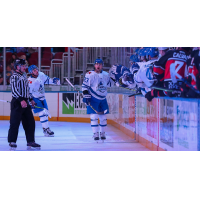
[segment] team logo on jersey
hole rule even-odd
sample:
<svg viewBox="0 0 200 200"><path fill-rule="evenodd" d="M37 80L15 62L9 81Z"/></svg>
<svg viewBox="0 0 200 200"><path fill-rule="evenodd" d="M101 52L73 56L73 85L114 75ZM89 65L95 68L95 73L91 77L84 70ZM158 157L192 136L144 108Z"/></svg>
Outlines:
<svg viewBox="0 0 200 200"><path fill-rule="evenodd" d="M147 68L146 75L146 77L150 80L154 79L153 78L153 76L152 72L150 68Z"/></svg>
<svg viewBox="0 0 200 200"><path fill-rule="evenodd" d="M107 88L103 85L103 84L101 80L97 87L97 91L99 91L103 93L105 92Z"/></svg>
<svg viewBox="0 0 200 200"><path fill-rule="evenodd" d="M44 92L44 88L42 84L40 84L39 91L38 89L39 93L43 94Z"/></svg>

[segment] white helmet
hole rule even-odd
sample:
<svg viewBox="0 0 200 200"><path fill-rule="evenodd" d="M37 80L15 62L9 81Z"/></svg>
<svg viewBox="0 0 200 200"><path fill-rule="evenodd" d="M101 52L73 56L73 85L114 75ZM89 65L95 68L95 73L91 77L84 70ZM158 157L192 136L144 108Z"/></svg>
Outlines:
<svg viewBox="0 0 200 200"><path fill-rule="evenodd" d="M169 47L158 47L159 50L165 50L169 49Z"/></svg>

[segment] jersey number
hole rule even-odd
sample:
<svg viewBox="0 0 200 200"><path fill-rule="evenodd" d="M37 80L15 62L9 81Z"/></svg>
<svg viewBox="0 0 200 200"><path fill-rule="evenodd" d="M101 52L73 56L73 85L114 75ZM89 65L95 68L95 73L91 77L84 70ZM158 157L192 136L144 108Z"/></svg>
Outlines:
<svg viewBox="0 0 200 200"><path fill-rule="evenodd" d="M87 83L89 79L90 78L86 78L85 76L84 81L86 83Z"/></svg>

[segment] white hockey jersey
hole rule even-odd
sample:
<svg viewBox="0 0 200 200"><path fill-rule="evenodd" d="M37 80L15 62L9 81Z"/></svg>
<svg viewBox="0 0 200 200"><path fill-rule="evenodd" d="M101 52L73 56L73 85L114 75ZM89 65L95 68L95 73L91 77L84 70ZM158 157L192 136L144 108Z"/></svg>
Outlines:
<svg viewBox="0 0 200 200"><path fill-rule="evenodd" d="M82 91L88 90L89 93L95 98L99 100L104 100L106 98L107 92L107 87L115 86L114 85L114 81L110 79L110 77L108 73L104 71L103 71L100 73L99 74L94 71L90 71L86 73L82 86Z"/></svg>
<svg viewBox="0 0 200 200"><path fill-rule="evenodd" d="M134 79L136 83L141 89L143 95L144 95L148 92L151 91L151 88L150 88L154 82L153 78L152 69L150 69L150 65L154 63L154 62L158 60L157 59L155 60L151 60L147 62L137 62L137 63L139 66L140 67L137 73L134 74Z"/></svg>
<svg viewBox="0 0 200 200"><path fill-rule="evenodd" d="M28 78L29 84L29 89L30 93L34 98L38 98L40 100L44 100L45 98L45 92L44 85L47 84L54 84L51 78L46 75L42 72L39 72L39 74L37 78L31 77Z"/></svg>

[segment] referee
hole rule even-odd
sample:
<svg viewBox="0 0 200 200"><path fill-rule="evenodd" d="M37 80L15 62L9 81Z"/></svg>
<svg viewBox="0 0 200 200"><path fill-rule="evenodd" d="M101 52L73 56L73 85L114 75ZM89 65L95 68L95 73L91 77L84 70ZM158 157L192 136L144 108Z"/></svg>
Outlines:
<svg viewBox="0 0 200 200"><path fill-rule="evenodd" d="M23 129L24 127L27 143L27 145L28 149L33 148L32 147L37 149L41 148L39 144L35 143L35 122L31 108L31 107L28 102L28 99L34 107L35 103L29 94L29 87L28 80L25 74L26 68L26 63L24 59L17 59L14 64L15 71L11 77L10 80L12 92L11 110L10 119L10 127L8 133L8 138L9 146L13 149L17 148L16 141L17 141L19 125L22 120Z"/></svg>

